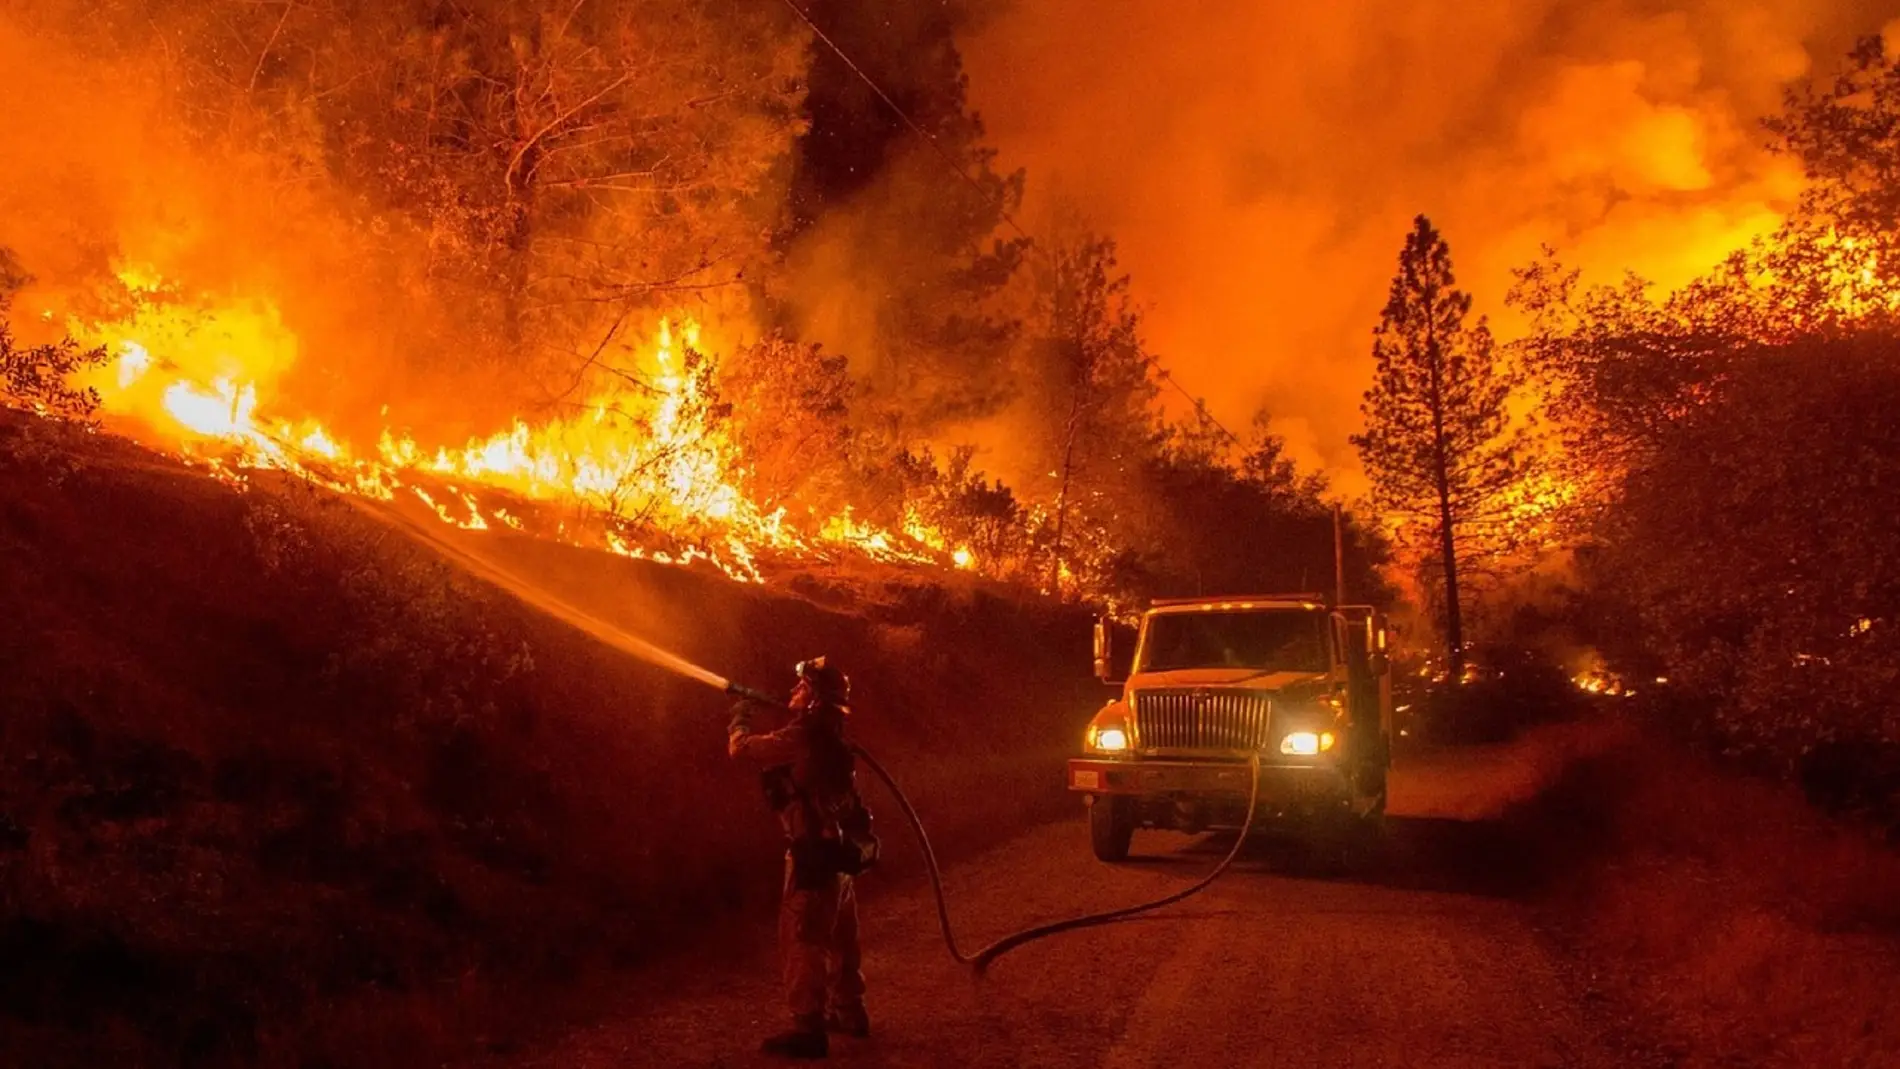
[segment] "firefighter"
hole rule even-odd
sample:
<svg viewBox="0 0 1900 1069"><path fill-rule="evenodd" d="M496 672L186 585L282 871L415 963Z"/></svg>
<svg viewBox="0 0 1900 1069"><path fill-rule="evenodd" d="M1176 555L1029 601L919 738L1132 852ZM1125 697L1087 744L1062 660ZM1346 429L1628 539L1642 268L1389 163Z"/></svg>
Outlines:
<svg viewBox="0 0 1900 1069"><path fill-rule="evenodd" d="M858 940L858 917L853 875L864 870L876 854L867 814L855 788L852 756L844 737L850 686L844 673L821 657L800 663L789 703L793 718L778 730L759 734L752 729L748 702L735 708L728 735L730 756L762 766L767 799L781 821L788 843L778 931L779 949L792 1023L791 1030L765 1040L764 1053L795 1059L819 1059L829 1055L828 1031L861 1037L869 1036Z"/></svg>

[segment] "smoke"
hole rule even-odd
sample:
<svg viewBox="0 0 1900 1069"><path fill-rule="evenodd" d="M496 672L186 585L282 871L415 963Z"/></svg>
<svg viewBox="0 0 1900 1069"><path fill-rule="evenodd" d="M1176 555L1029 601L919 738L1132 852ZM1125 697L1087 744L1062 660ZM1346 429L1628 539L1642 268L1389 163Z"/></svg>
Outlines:
<svg viewBox="0 0 1900 1069"><path fill-rule="evenodd" d="M1370 377L1370 338L1410 215L1427 212L1450 239L1461 281L1496 319L1511 272L1547 242L1599 281L1630 268L1664 285L1685 281L1774 224L1800 187L1795 165L1768 152L1757 120L1775 109L1786 86L1813 72L1826 73L1856 37L1900 14L1900 2L1787 0L1440 0L1282 4L1219 0L1191 3L1037 0L965 39L972 98L1008 163L1030 168L1032 207L1072 202L1117 236L1147 314L1149 343L1225 424L1240 430L1264 406L1301 460L1326 466L1352 491L1362 485L1347 437L1359 425L1358 400Z"/></svg>
<svg viewBox="0 0 1900 1069"><path fill-rule="evenodd" d="M1030 229L1045 232L1050 207L1072 204L1120 240L1155 350L1237 430L1264 406L1301 460L1351 477L1359 395L1369 377L1369 337L1410 215L1427 211L1450 238L1464 284L1496 315L1511 270L1548 241L1601 278L1628 266L1665 283L1679 282L1775 222L1799 185L1791 162L1768 155L1756 123L1790 82L1831 63L1852 38L1900 15L1900 1L1479 0L1328 4L1042 0L999 12L992 0L820 11L857 57L953 148L998 143L1000 171L1028 167ZM203 79L181 86L176 41L217 38L180 7L171 37L129 25L101 38L21 31L0 16L0 60L8 71L9 122L0 125L0 240L39 281L14 314L25 329L43 307L62 319L128 266L245 310L247 330L283 357L268 363L314 412L357 414L376 433L381 402L429 397L473 423L509 416L521 392L417 380L416 368L474 363L473 298L440 283L434 234L326 171L336 133L313 123L207 134L201 117L181 122L178 102L224 91ZM759 201L785 199L803 226L772 281L794 331L853 357L854 370L923 425L982 425L1011 401L992 339L962 320L988 293L966 268L987 221L961 184L846 70L814 49L810 132L789 193L760 178ZM277 19L266 11L224 69L239 96L259 74ZM790 142L790 121L762 123L756 165ZM988 138L961 127L964 71ZM927 343L893 346L918 320L949 324ZM36 6L89 26L89 6L42 0Z"/></svg>
<svg viewBox="0 0 1900 1069"><path fill-rule="evenodd" d="M196 383L254 383L260 412L315 416L355 444L374 443L384 427L453 442L526 418L565 414L607 374L582 377L594 363L631 367L664 314L752 326L740 279L768 240L760 221L783 201L781 160L797 129L795 76L805 60L783 14L697 3L600 5L599 22L573 19L573 5L497 5L425 34L429 6L393 5L354 17L342 8L217 2L94 5L37 0L0 13L0 61L7 71L8 122L0 125L0 244L35 281L12 312L16 326L43 334L140 315L139 335L163 335L162 359ZM547 91L523 96L552 117L526 143L543 153L532 196L511 191L508 123L457 95L497 84L467 66L478 61ZM524 60L501 31L551 12L550 42ZM613 45L612 69L592 60L601 41ZM462 108L447 124L427 98ZM439 61L445 48L467 63Z"/></svg>
<svg viewBox="0 0 1900 1069"><path fill-rule="evenodd" d="M390 231L370 235L353 226L338 190L297 163L280 138L269 145L260 130L207 137L183 120L176 65L165 63L162 47L82 49L60 34L0 20L0 63L8 72L9 118L0 128L0 158L8 161L0 188L0 243L32 279L12 309L15 327L31 342L64 335L70 326L140 315L141 329L166 341L161 356L199 384L230 377L254 383L265 405L295 392L302 407L362 413L363 428L373 436L379 400L396 393L401 351L427 318L402 285L414 247ZM146 312L133 313L135 294L154 299Z"/></svg>
<svg viewBox="0 0 1900 1069"><path fill-rule="evenodd" d="M1015 206L1021 185L991 165L980 128L966 114L966 88L956 38L984 26L1000 7L1000 0L909 0L888 4L827 0L808 6L831 44L814 42L807 77L809 127L800 142L789 200L794 226L774 288L781 316L796 334L847 356L859 387L859 412L873 420L900 418L905 432L957 443L970 425L984 426L1015 391L1007 367L1008 331L1001 326L1016 310L1002 306L1010 271L990 260L996 238L1009 238L1000 214ZM919 138L909 123L930 132L930 143ZM899 118L886 97L904 110Z"/></svg>

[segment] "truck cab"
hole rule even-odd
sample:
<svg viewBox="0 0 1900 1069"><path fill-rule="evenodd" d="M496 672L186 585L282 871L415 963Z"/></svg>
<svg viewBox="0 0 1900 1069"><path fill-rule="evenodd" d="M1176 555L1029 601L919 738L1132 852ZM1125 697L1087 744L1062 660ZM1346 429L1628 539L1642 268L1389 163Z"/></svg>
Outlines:
<svg viewBox="0 0 1900 1069"><path fill-rule="evenodd" d="M1124 861L1137 828L1189 831L1239 827L1247 818L1251 759L1257 754L1261 765L1256 819L1322 833L1377 822L1384 814L1392 722L1386 619L1369 606L1336 606L1313 594L1159 600L1142 613L1126 677L1117 679L1116 622L1104 618L1095 625L1096 676L1120 691L1085 726L1082 755L1068 761L1068 789L1083 796L1089 812L1093 852L1103 861Z"/></svg>

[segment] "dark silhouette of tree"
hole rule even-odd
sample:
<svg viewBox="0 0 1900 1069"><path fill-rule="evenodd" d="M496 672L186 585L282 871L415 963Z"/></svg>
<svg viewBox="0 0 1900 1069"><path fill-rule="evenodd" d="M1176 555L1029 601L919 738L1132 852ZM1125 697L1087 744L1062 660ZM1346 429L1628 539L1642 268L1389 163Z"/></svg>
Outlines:
<svg viewBox="0 0 1900 1069"><path fill-rule="evenodd" d="M1158 437L1152 406L1156 393L1139 333L1140 319L1128 296L1128 277L1118 271L1114 241L1084 231L1051 243L1036 264L1037 305L1031 321L1032 357L1041 376L1032 386L1041 393L1048 469L1056 478L1052 511L1051 589L1059 589L1076 517L1099 524L1109 520L1102 508L1117 499L1116 484L1132 476Z"/></svg>
<svg viewBox="0 0 1900 1069"><path fill-rule="evenodd" d="M1892 688L1900 672L1900 550L1890 532L1900 501L1900 366L1894 339L1868 334L1852 339L1820 338L1745 352L1728 366L1720 383L1678 419L1662 426L1600 525L1584 578L1620 620L1615 651L1627 665L1651 655L1692 704L1684 710L1700 737L1779 773L1818 777L1806 784L1819 801L1862 804L1844 795L1878 787L1887 819L1900 821L1900 721L1893 715ZM1827 767L1845 755L1866 766Z"/></svg>
<svg viewBox="0 0 1900 1069"><path fill-rule="evenodd" d="M1319 478L1290 471L1291 481L1277 486L1256 480L1243 469L1250 457L1243 456L1239 468L1185 436L1179 435L1145 465L1147 481L1137 522L1118 530L1117 542L1138 547L1148 555L1146 593L1181 596L1331 591L1334 577L1333 519L1331 505L1314 492ZM1389 592L1377 569L1385 562L1385 547L1374 526L1348 514L1342 543L1347 585L1354 597L1384 601Z"/></svg>
<svg viewBox="0 0 1900 1069"><path fill-rule="evenodd" d="M1496 543L1487 544L1502 521L1499 498L1519 480L1525 468L1520 436L1511 430L1506 404L1520 377L1500 359L1485 321L1467 327L1471 298L1456 288L1449 247L1427 218L1420 215L1406 241L1374 344L1377 367L1374 385L1365 395L1366 432L1353 438L1372 481L1377 508L1399 522L1426 573L1442 582L1447 657L1454 680L1462 674L1464 645L1460 568L1496 555Z"/></svg>
<svg viewBox="0 0 1900 1069"><path fill-rule="evenodd" d="M1004 223L1024 198L1025 172L1003 170L972 107L957 41L984 16L989 0L897 0L872 5L844 0L799 2L859 68L854 71L824 44L813 43L804 83L806 128L792 154L786 221L776 238L786 255L766 286L785 325L844 320L850 325L825 340L848 351L861 388L857 410L865 429L878 434L883 423L896 427L892 450L918 437L933 438L946 426L994 414L1012 400L1008 376L997 374L995 362L1016 340L1021 309L1010 301L1029 243ZM920 137L859 75L867 73L929 138Z"/></svg>
<svg viewBox="0 0 1900 1069"><path fill-rule="evenodd" d="M91 387L71 385L70 379L75 374L104 364L109 359L104 348L83 348L70 338L44 345L22 346L17 344L6 321L0 317L0 403L66 419L88 422L99 406L99 395Z"/></svg>
<svg viewBox="0 0 1900 1069"><path fill-rule="evenodd" d="M1291 513L1325 513L1328 508L1323 500L1329 487L1325 476L1315 472L1302 473L1286 452L1286 440L1274 432L1271 417L1265 412L1256 414L1253 424L1253 442L1242 459L1240 469L1242 477L1264 495L1271 506L1280 511Z"/></svg>

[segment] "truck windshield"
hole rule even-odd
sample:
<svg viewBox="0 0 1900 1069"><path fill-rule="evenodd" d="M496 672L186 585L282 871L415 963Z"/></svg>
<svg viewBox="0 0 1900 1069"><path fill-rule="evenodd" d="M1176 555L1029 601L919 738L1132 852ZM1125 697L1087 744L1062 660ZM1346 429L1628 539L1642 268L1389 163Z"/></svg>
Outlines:
<svg viewBox="0 0 1900 1069"><path fill-rule="evenodd" d="M1325 615L1308 611L1156 613L1147 618L1139 671L1151 672L1198 668L1238 668L1272 671L1323 672L1330 668L1325 642Z"/></svg>

